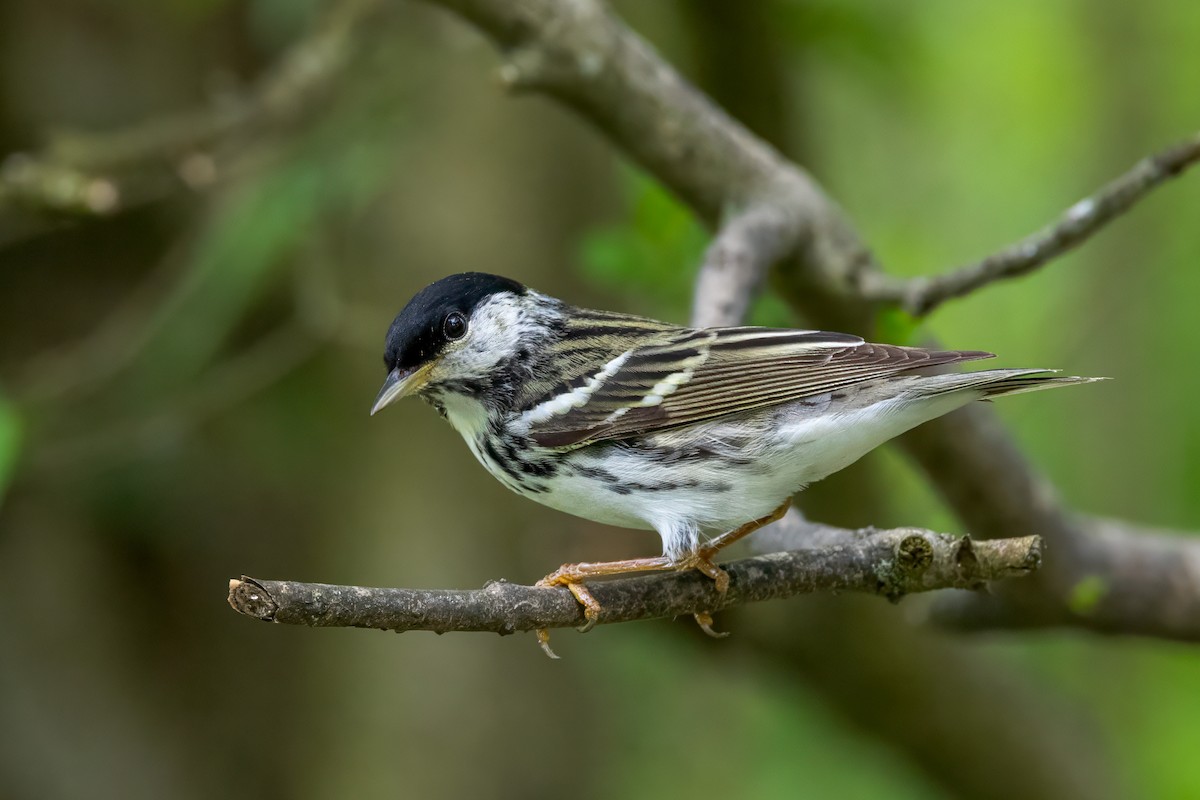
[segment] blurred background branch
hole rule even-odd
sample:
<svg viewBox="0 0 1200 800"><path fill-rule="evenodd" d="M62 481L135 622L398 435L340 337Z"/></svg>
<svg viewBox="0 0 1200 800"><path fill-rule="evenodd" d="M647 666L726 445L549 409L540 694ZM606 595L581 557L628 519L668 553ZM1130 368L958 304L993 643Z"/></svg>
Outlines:
<svg viewBox="0 0 1200 800"><path fill-rule="evenodd" d="M40 151L10 153L0 164L0 214L22 214L107 215L158 200L180 189L207 189L237 169L237 160L255 139L280 126L298 124L306 114L314 113L326 93L338 82L350 61L353 49L360 40L360 30L380 4L380 0L341 0L330 5L307 37L297 42L247 91L225 91L205 108L148 120L123 129L104 133L57 132ZM31 229L28 222L19 229L27 235ZM0 248L7 240L0 234Z"/></svg>
<svg viewBox="0 0 1200 800"><path fill-rule="evenodd" d="M1026 598L953 594L940 598L932 607L932 619L954 630L969 631L1009 628L1030 628L1066 625L1082 627L1101 633L1142 635L1200 643L1200 544L1190 532L1161 530L1110 519L1083 517L1078 521L1083 535L1070 556L1079 577L1077 583L1060 587L1065 594L1062 603L1023 604ZM1092 613L1102 598L1107 600L1106 614L1097 617Z"/></svg>
<svg viewBox="0 0 1200 800"><path fill-rule="evenodd" d="M691 324L696 327L714 327L735 325L744 320L758 291L774 263L787 255L795 245L784 208L764 203L739 212L723 224L706 252L695 286Z"/></svg>

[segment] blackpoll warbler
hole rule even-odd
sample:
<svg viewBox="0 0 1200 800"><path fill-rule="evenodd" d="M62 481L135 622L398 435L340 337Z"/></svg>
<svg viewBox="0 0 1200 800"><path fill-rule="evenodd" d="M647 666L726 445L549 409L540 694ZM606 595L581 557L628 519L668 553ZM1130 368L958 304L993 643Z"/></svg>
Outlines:
<svg viewBox="0 0 1200 800"><path fill-rule="evenodd" d="M696 568L713 578L723 593L729 576L711 560L721 548L783 515L794 492L848 465L888 439L972 401L1095 380L1051 375L1044 369L1000 369L965 373L921 374L919 370L992 356L980 351L936 351L866 342L855 335L814 331L744 327L693 329L623 314L577 308L501 277L474 272L449 276L421 290L395 318L386 336L385 364L388 374L371 414L412 392L420 395L451 423L486 469L509 489L546 505L601 523L659 532L664 555L616 562L563 565L539 584L567 586L584 607L590 628L600 609L582 581L594 576L641 570ZM707 613L696 617L711 634ZM538 636L549 654L544 630Z"/></svg>

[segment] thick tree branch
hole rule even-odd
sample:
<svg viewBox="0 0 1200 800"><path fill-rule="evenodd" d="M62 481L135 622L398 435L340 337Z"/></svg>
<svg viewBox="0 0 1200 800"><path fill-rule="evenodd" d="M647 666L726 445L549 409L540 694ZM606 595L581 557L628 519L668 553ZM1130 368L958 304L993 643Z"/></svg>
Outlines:
<svg viewBox="0 0 1200 800"><path fill-rule="evenodd" d="M913 315L926 315L946 301L969 294L994 282L1024 275L1080 245L1159 186L1182 173L1200 160L1200 133L1160 153L1141 160L1133 168L1092 195L1074 204L1054 223L982 260L959 267L941 275L908 279L897 278L877 271L866 272L861 275L860 289L866 299L900 304Z"/></svg>
<svg viewBox="0 0 1200 800"><path fill-rule="evenodd" d="M907 594L945 588L977 589L992 581L1025 575L1037 569L1041 562L1041 542L1037 536L984 542L916 529L850 531L824 528L807 549L763 555L726 564L732 582L724 597L717 593L711 579L694 572L660 574L593 583L588 586L602 606L600 624L669 617L821 591L854 591L880 595L896 601ZM356 587L243 578L230 581L229 603L237 612L265 621L321 627L357 627L393 630L488 631L504 634L537 629L579 626L585 623L581 606L566 589L526 586L497 581L480 590L434 590Z"/></svg>

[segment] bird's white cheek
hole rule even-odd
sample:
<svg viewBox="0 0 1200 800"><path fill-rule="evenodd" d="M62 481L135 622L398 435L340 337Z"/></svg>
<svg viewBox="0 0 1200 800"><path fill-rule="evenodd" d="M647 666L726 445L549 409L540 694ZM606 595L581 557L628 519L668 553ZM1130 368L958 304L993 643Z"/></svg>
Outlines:
<svg viewBox="0 0 1200 800"><path fill-rule="evenodd" d="M429 370L428 377L428 384L436 386L438 384L455 377L455 366L451 361L450 364L445 356L440 356L433 364Z"/></svg>
<svg viewBox="0 0 1200 800"><path fill-rule="evenodd" d="M430 374L431 383L468 379L486 376L495 364L493 358L478 344L468 340L464 340L450 344L439 356Z"/></svg>

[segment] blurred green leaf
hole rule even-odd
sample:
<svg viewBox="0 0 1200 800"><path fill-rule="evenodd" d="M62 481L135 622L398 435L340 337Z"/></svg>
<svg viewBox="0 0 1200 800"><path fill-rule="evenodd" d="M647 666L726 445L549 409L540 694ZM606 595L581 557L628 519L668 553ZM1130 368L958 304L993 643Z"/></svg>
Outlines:
<svg viewBox="0 0 1200 800"><path fill-rule="evenodd" d="M329 177L319 167L300 161L243 188L227 199L209 224L210 233L199 242L187 275L171 299L159 310L161 332L144 356L153 366L153 383L172 384L194 373L208 361L220 346L231 328L243 315L274 272L298 243L297 232L309 229L317 219L323 197L337 193Z"/></svg>
<svg viewBox="0 0 1200 800"><path fill-rule="evenodd" d="M796 52L802 54L817 53L823 60L831 62L856 62L895 82L899 74L895 68L913 57L919 43L911 22L911 13L902 5L863 3L848 3L843 0L805 0L805 2L777 2L772 5L780 34Z"/></svg>
<svg viewBox="0 0 1200 800"><path fill-rule="evenodd" d="M1097 575L1092 575L1084 578L1073 586L1068 597L1068 606L1073 613L1084 616L1090 614L1109 591L1109 587L1105 579Z"/></svg>
<svg viewBox="0 0 1200 800"><path fill-rule="evenodd" d="M138 389L152 391L190 380L217 354L234 329L298 250L306 246L327 218L339 219L360 209L385 186L396 151L393 139L399 116L394 108L380 108L380 97L350 97L298 141L283 145L266 171L230 191L218 204L192 253L186 274L169 300L160 307L155 325L157 335L145 351Z"/></svg>
<svg viewBox="0 0 1200 800"><path fill-rule="evenodd" d="M627 222L593 231L581 243L580 256L585 277L606 289L624 294L640 313L669 315L679 320L687 316L694 278L708 239L707 232L695 219L691 211L658 183L640 172L627 169L623 176L623 187L629 211Z"/></svg>
<svg viewBox="0 0 1200 800"><path fill-rule="evenodd" d="M901 345L916 346L920 345L920 321L902 309L888 306L881 309L876 313L874 337L883 342Z"/></svg>
<svg viewBox="0 0 1200 800"><path fill-rule="evenodd" d="M22 439L22 428L21 421L15 407L0 393L0 504L2 504L6 489L13 475Z"/></svg>
<svg viewBox="0 0 1200 800"><path fill-rule="evenodd" d="M761 293L752 306L749 312L747 321L749 324L767 327L795 327L796 323L795 315L790 306L780 296L768 290Z"/></svg>

